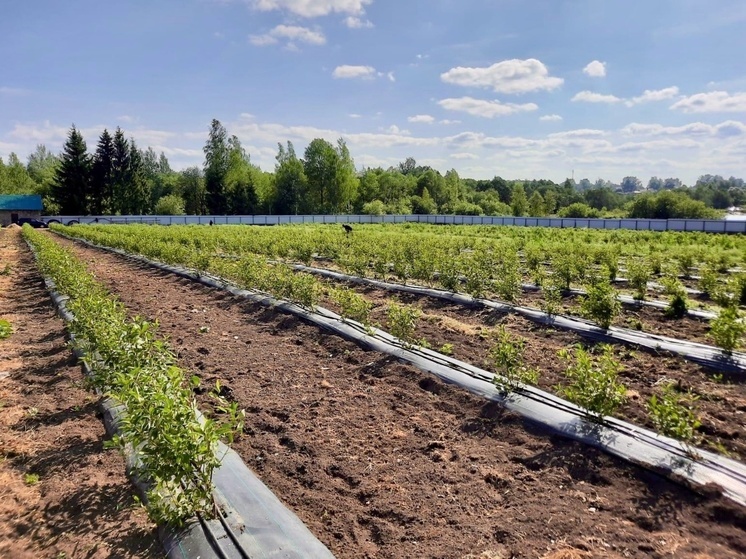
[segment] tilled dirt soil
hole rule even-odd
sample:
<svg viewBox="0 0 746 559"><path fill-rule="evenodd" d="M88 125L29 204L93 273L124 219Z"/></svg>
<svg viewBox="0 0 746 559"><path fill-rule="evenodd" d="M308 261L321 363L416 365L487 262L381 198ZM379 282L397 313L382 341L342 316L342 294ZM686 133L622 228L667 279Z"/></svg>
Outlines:
<svg viewBox="0 0 746 559"><path fill-rule="evenodd" d="M42 558L146 558L163 556L154 526L133 499L133 488L125 476L124 460L117 450L104 450L105 430L98 416L95 397L82 388L83 376L66 344L63 322L58 318L28 250L18 230L0 230L0 271L9 271L0 277L0 317L10 321L15 329L11 337L0 341L0 557L11 559Z"/></svg>
<svg viewBox="0 0 746 559"><path fill-rule="evenodd" d="M421 308L421 318L417 321L416 338L425 340L436 351L446 344L451 344L454 357L489 370L495 370L488 354L495 343L494 332L501 325L516 339L525 341L524 357L526 364L540 371L538 387L557 393L557 386L568 384L565 373L568 364L558 357L558 351L576 345L594 347L580 335L540 325L518 315L502 313L488 309L474 309L436 299L407 294L394 294L382 290L350 284L349 286L373 303L372 321L388 329L387 308L392 299ZM695 410L700 422L697 443L711 450L727 454L735 458L746 459L746 384L742 375L723 373L720 379L715 372L676 355L664 352L655 353L635 349L619 344L615 346L615 356L622 366L618 378L627 389L627 400L614 415L654 429L646 405L652 394L662 395L664 386L673 383L679 393ZM334 302L325 299L324 305L334 309Z"/></svg>
<svg viewBox="0 0 746 559"><path fill-rule="evenodd" d="M160 330L178 354L181 366L201 376L204 385L220 380L225 394L247 409L245 433L233 446L263 480L339 558L480 557L502 558L637 557L742 557L746 552L746 511L709 492L695 493L656 475L589 448L546 433L486 402L382 355L366 351L293 318L113 255L62 240L133 313L160 321ZM199 396L206 409L211 405L205 396Z"/></svg>

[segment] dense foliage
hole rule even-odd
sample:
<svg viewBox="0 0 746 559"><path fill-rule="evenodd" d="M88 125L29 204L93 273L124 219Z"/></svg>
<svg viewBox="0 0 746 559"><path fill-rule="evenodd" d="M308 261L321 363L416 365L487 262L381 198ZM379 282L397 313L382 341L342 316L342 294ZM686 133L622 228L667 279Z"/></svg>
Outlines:
<svg viewBox="0 0 746 559"><path fill-rule="evenodd" d="M113 136L105 129L91 155L80 132L73 125L59 157L40 144L25 165L12 153L5 164L0 158L0 194L33 193L42 195L46 214L92 215L151 214L182 207L187 214L320 214L324 213L497 215L578 217L698 218L717 217L720 210L746 202L746 186L742 179L703 174L693 187L685 187L679 179L651 177L646 190L638 177L625 176L618 185L601 179L594 183L569 179L560 184L547 180L506 180L498 176L488 180L463 179L454 168L444 174L409 158L395 167L356 169L351 153L342 137L334 144L318 137L310 142L299 159L292 143L279 144L274 172L265 172L255 165L237 137L230 136L218 119L210 122L203 166L173 172L163 151L159 157L152 148L141 149L118 128ZM165 196L179 196L183 203L157 204Z"/></svg>

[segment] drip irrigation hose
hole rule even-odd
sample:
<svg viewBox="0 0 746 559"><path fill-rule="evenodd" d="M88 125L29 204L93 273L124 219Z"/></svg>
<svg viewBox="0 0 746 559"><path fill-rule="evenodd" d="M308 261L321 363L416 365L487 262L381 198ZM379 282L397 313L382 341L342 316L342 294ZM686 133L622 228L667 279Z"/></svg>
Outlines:
<svg viewBox="0 0 746 559"><path fill-rule="evenodd" d="M465 306L490 308L503 312L515 313L536 322L572 331L595 341L619 342L651 350L661 349L675 353L689 360L716 370L735 373L746 373L746 354L738 352L726 355L718 348L709 345L686 341L655 334L650 334L613 326L605 330L586 320L562 315L551 316L538 309L473 297L469 295L431 288L391 283L303 265L292 265L293 269L331 279L375 287L380 289L436 298Z"/></svg>
<svg viewBox="0 0 746 559"><path fill-rule="evenodd" d="M354 342L364 348L385 353L480 396L500 404L530 421L556 433L589 445L670 478L675 482L696 486L716 485L722 490L722 494L742 506L746 506L746 466L742 463L708 451L692 448L679 441L615 418L605 417L589 421L587 410L535 387L526 385L509 394L501 393L490 380L495 375L477 367L426 349L406 346L386 332L347 320L326 309L318 308L311 310L264 293L239 288L224 279L189 270L183 267L164 264L117 249L97 245L86 240L74 239L87 245L213 288L226 291L236 296L287 314L291 314L309 323ZM474 299L468 298L469 304L479 304Z"/></svg>

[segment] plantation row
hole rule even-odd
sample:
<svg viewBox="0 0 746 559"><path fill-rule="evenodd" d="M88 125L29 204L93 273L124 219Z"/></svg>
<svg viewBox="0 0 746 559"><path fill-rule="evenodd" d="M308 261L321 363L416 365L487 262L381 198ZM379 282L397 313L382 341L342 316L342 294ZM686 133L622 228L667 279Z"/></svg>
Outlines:
<svg viewBox="0 0 746 559"><path fill-rule="evenodd" d="M135 475L149 484L146 501L148 513L155 522L178 525L196 513L211 515L214 509L212 498L212 472L221 463L214 450L219 440L230 440L241 427L243 412L219 398L219 387L213 394L228 420L219 423L199 415L191 390L200 382L196 376L187 381L184 372L177 366L174 354L158 339L155 325L139 318L129 319L124 306L110 295L72 254L45 235L25 225L23 235L34 248L41 273L53 281L58 292L67 297L66 306L74 318L69 327L91 373L88 379L90 387L124 407L126 411L120 418L119 433L112 441L115 446L135 452Z"/></svg>
<svg viewBox="0 0 746 559"><path fill-rule="evenodd" d="M226 238L219 238L211 229L183 228L156 229L147 227L114 228L107 226L66 228L62 230L98 243L141 255L170 264L185 265L229 280L242 287L266 292L276 297L286 299L311 309L321 302L338 308L344 318L355 320L371 328L371 302L350 288L326 284L310 274L294 272L291 267L280 263L272 264L262 255L244 253L231 258L213 257L215 253L230 251L227 235L246 232L246 228L226 229ZM578 347L562 350L558 356L566 365L564 382L554 389L569 400L587 409L590 417L596 421L605 415L612 415L625 402L627 390L617 378L621 367L610 346L599 346L591 352ZM525 341L519 336L512 335L501 328L490 333L494 342L489 351L489 361L496 374L494 383L504 392L519 390L523 384L537 384L540 372L526 364L524 357ZM699 421L691 409L691 395L680 393L666 383L644 404L649 417L646 421L663 433L687 441L694 440ZM421 311L414 306L388 302L385 313L385 321L390 333L409 345L427 345L427 341L416 335ZM438 348L442 353L450 354L454 349L447 343ZM208 238L202 238L203 232L208 233Z"/></svg>

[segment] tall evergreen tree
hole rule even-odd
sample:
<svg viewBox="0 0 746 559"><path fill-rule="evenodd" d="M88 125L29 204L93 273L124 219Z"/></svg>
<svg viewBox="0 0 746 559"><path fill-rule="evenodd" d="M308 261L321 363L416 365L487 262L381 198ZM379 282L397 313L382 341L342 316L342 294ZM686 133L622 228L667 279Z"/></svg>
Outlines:
<svg viewBox="0 0 746 559"><path fill-rule="evenodd" d="M134 215L141 215L149 213L150 207L150 193L147 175L147 170L140 151L137 147L134 138L130 138L129 168L127 173L128 183L126 198L127 202L127 213Z"/></svg>
<svg viewBox="0 0 746 559"><path fill-rule="evenodd" d="M59 206L61 213L71 215L82 215L88 213L88 202L91 178L91 161L90 156L87 152L87 146L80 132L73 125L64 144L60 164L57 169L52 192L53 199Z"/></svg>
<svg viewBox="0 0 746 559"><path fill-rule="evenodd" d="M212 119L208 140L203 150L205 154L204 170L208 212L215 215L221 215L227 213L226 178L229 168L229 149L227 139L227 131L217 119Z"/></svg>
<svg viewBox="0 0 746 559"><path fill-rule="evenodd" d="M128 202L127 199L127 192L129 184L130 148L129 143L126 139L122 130L118 126L114 136L114 150L112 174L112 197L111 212L114 214L123 214L127 213Z"/></svg>
<svg viewBox="0 0 746 559"><path fill-rule="evenodd" d="M110 213L112 207L115 148L113 139L109 133L105 128L99 139L96 152L94 156L92 165L91 196L90 202L91 212L96 215L102 215Z"/></svg>

